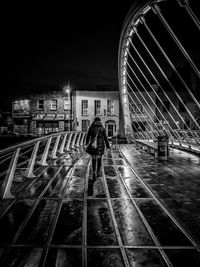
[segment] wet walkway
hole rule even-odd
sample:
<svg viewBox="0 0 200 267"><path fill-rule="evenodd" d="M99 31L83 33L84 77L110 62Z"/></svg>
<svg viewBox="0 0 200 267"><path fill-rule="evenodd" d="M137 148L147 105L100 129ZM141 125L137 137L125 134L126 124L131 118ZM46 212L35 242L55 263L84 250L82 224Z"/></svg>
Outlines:
<svg viewBox="0 0 200 267"><path fill-rule="evenodd" d="M166 162L160 162L144 152L136 150L134 145L121 145L119 149L104 154L102 174L95 183L91 182L92 177L90 157L81 151L77 151L72 154L67 154L54 161L51 166L36 170L37 178L33 179L21 178L19 170L12 187L12 192L17 198L2 201L0 208L0 266L74 266L102 267L145 266L157 267L168 266L193 267L200 266L200 157L173 149L170 153L170 159Z"/></svg>

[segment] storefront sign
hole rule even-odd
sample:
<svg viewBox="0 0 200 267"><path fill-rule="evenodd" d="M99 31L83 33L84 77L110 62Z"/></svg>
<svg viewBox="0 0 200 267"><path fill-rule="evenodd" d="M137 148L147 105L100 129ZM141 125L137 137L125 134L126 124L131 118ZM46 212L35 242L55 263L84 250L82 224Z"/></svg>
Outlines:
<svg viewBox="0 0 200 267"><path fill-rule="evenodd" d="M44 120L54 120L55 116L55 114L47 114L44 118Z"/></svg>
<svg viewBox="0 0 200 267"><path fill-rule="evenodd" d="M35 120L43 120L45 116L45 114L37 114L35 115L34 115L32 119Z"/></svg>
<svg viewBox="0 0 200 267"><path fill-rule="evenodd" d="M65 115L63 114L57 114L55 120L64 120Z"/></svg>

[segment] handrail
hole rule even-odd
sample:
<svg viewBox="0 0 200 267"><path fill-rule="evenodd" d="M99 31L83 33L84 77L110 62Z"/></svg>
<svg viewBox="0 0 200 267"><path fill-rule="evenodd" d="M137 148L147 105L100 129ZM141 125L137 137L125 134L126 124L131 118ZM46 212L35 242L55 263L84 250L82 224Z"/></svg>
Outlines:
<svg viewBox="0 0 200 267"><path fill-rule="evenodd" d="M12 151L17 148L22 146L23 145L24 147L30 145L31 145L37 141L44 141L50 137L51 136L52 138L57 136L60 135L67 133L81 133L83 132L71 131L69 132L59 132L51 134L46 135L41 137L36 137L38 138L33 139L23 142L17 144L12 146L10 146L7 148L0 150L0 157L2 154L6 154L8 152Z"/></svg>
<svg viewBox="0 0 200 267"><path fill-rule="evenodd" d="M178 132L181 138L181 141L180 138L176 138L176 136L174 136L174 138L169 140L169 145L173 147L180 148L183 150L194 152L199 154L200 152L200 145L199 147L196 143L196 140L192 137L195 135L199 142L200 144L200 131L198 130L190 130L192 131L182 129L180 130L174 130L175 134L176 133ZM127 137L128 138L130 142L135 142L136 140L141 139L145 140L141 135L140 138L138 138L138 133L140 132L130 132ZM190 142L188 144L188 140L189 138Z"/></svg>
<svg viewBox="0 0 200 267"><path fill-rule="evenodd" d="M48 166L52 160L56 159L63 154L78 148L84 147L86 134L85 132L77 131L72 131L68 132L61 132L55 133L37 138L14 145L0 151L0 157L6 158L0 162L0 175L4 177L1 185L0 192L0 198L13 198L15 197L11 192L12 183L15 178L15 173L16 169L23 165L23 172L22 176L26 178L32 178L36 177L34 170L36 165L43 166ZM26 157L24 160L24 155Z"/></svg>

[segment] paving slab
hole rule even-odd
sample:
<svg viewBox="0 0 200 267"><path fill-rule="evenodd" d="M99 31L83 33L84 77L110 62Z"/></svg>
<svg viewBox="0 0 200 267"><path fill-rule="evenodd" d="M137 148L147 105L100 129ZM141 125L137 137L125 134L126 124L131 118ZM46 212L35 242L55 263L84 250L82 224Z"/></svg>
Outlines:
<svg viewBox="0 0 200 267"><path fill-rule="evenodd" d="M170 157L168 161L161 162L143 151L137 150L134 145L126 144L117 147L103 156L101 173L96 181L92 180L91 157L79 149L70 154L63 155L51 163L46 169L42 169L34 179L16 179L10 191L16 198L4 200L0 203L0 266L36 266L105 267L138 267L187 266L198 267L200 260L199 186L200 172L200 161L197 156L173 149L170 153Z"/></svg>

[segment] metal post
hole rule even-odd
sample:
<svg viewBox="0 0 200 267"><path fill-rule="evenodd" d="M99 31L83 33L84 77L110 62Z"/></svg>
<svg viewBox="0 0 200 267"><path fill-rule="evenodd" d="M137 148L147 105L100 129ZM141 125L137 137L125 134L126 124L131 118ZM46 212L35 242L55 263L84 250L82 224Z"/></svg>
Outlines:
<svg viewBox="0 0 200 267"><path fill-rule="evenodd" d="M58 158L57 154L56 156L57 152L59 143L61 135L58 135L56 139L56 141L54 145L54 147L50 156L53 160L54 159Z"/></svg>
<svg viewBox="0 0 200 267"><path fill-rule="evenodd" d="M0 195L1 199L15 198L15 196L10 192L12 184L14 177L16 167L19 155L20 149L22 148L17 148L14 153L12 157L8 168L6 174L5 178L2 185Z"/></svg>
<svg viewBox="0 0 200 267"><path fill-rule="evenodd" d="M83 147L84 142L84 138L86 134L84 131L82 134L82 137L80 141L80 146Z"/></svg>
<svg viewBox="0 0 200 267"><path fill-rule="evenodd" d="M75 147L75 143L77 135L77 132L76 134L75 132L74 137L72 141L71 149L74 149Z"/></svg>
<svg viewBox="0 0 200 267"><path fill-rule="evenodd" d="M37 141L34 146L31 156L31 158L29 160L28 166L26 171L24 172L23 176L28 178L32 178L36 177L33 173L33 171L35 163L38 150L40 142L41 141Z"/></svg>
<svg viewBox="0 0 200 267"><path fill-rule="evenodd" d="M75 147L79 148L80 146L80 139L82 134L80 133L78 133L78 137L75 144Z"/></svg>
<svg viewBox="0 0 200 267"><path fill-rule="evenodd" d="M38 165L39 164L43 166L48 166L48 163L46 161L48 154L52 138L53 137L49 137L48 141L47 142L44 150L40 161L38 161Z"/></svg>
<svg viewBox="0 0 200 267"><path fill-rule="evenodd" d="M61 145L58 151L60 154L64 154L64 149L66 141L67 133L66 133L63 138Z"/></svg>
<svg viewBox="0 0 200 267"><path fill-rule="evenodd" d="M65 150L69 152L70 150L70 145L73 133L70 133L67 143Z"/></svg>

